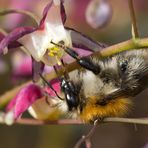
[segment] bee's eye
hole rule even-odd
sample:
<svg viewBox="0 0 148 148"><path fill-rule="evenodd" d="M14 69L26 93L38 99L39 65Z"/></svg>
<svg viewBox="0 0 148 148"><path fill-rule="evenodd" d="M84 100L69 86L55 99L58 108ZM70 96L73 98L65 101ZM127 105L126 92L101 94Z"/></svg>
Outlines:
<svg viewBox="0 0 148 148"><path fill-rule="evenodd" d="M120 69L122 73L125 73L128 67L128 61L126 59L124 62L123 60L120 64Z"/></svg>

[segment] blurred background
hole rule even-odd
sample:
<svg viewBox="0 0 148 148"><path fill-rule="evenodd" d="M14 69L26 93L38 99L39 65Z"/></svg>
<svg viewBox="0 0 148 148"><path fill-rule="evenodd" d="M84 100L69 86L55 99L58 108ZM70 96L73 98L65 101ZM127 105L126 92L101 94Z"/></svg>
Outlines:
<svg viewBox="0 0 148 148"><path fill-rule="evenodd" d="M90 0L65 0L65 5L67 17L66 26L73 28L87 35L95 40L111 45L119 42L127 40L131 38L131 29L129 13L128 4L127 0L113 0L109 1L109 14L106 14L107 20L103 21L101 27L94 27L93 23L88 21L87 15L89 10L88 7L93 7L93 9L97 9L97 7L90 6L91 4ZM85 125L59 125L37 126L14 125L12 126L0 125L0 148L65 148L69 148L73 147L76 142L80 139L82 135L86 133L90 130L91 126ZM95 148L148 148L148 125L121 124L123 123L109 123L105 124L99 125L95 133L92 138L92 147ZM23 81L27 80L30 76L31 67L28 66L21 74L18 74L17 68L19 67L18 63L24 63L22 60L24 59L25 63L31 59L23 55L22 59L22 53L17 53L17 55L14 51L0 58L0 94L12 88ZM23 9L31 11L35 13L36 15L41 16L43 8L47 4L48 0L0 0L0 10L9 9L9 8L18 9ZM148 37L148 0L134 0L139 31L141 37ZM0 17L0 27L8 31L18 26L34 25L32 20L30 18L20 15L16 15L12 14L12 15ZM146 90L134 98L134 107L130 113L129 117L148 117L148 99L147 101L148 94L148 90ZM22 78L18 80L18 75ZM97 19L97 16L93 19ZM82 147L86 147L83 144Z"/></svg>

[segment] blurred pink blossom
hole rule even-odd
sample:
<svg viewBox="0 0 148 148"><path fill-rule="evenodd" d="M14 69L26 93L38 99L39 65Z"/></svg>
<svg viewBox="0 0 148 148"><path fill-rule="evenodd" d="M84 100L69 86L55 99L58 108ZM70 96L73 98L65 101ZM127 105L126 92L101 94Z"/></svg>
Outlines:
<svg viewBox="0 0 148 148"><path fill-rule="evenodd" d="M31 10L39 0L10 0L9 8L12 9L27 10ZM6 28L12 29L18 26L18 24L19 24L24 21L25 15L17 14L14 14L6 16L4 21L2 23L4 27L5 25L5 29ZM13 23L12 21L13 19Z"/></svg>
<svg viewBox="0 0 148 148"><path fill-rule="evenodd" d="M88 5L85 13L87 23L93 28L101 28L105 26L111 19L112 14L112 10L111 6L108 1L109 0L91 0Z"/></svg>
<svg viewBox="0 0 148 148"><path fill-rule="evenodd" d="M33 104L36 100L41 98L43 96L42 91L39 86L38 86L34 84L30 84L21 89L18 93L10 102L7 107L7 112L8 112L12 111L13 113L13 117L16 119L21 116L21 114L27 110L29 106Z"/></svg>
<svg viewBox="0 0 148 148"><path fill-rule="evenodd" d="M25 54L21 52L17 52L13 53L13 54L11 58L13 69L12 74L18 76L16 75L20 76L23 75L21 76L30 75L32 72L32 64L31 57L30 57Z"/></svg>

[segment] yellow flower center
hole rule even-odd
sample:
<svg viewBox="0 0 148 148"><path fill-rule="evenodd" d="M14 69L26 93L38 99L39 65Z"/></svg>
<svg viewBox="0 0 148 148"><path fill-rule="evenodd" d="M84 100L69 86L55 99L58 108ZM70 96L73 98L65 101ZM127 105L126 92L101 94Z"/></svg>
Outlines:
<svg viewBox="0 0 148 148"><path fill-rule="evenodd" d="M60 60L63 54L63 49L62 49L58 47L55 46L51 48L48 48L48 55L52 57L55 57L58 65L61 65L61 61Z"/></svg>

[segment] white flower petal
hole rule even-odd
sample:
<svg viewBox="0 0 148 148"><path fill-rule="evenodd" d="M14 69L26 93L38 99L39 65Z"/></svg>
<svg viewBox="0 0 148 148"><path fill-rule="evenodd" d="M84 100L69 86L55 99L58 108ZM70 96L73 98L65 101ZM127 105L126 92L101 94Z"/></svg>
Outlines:
<svg viewBox="0 0 148 148"><path fill-rule="evenodd" d="M6 113L4 120L6 124L10 126L11 125L14 123L14 112L12 111L8 111L10 112Z"/></svg>
<svg viewBox="0 0 148 148"><path fill-rule="evenodd" d="M53 0L54 4L56 5L60 5L60 2L62 1L58 0Z"/></svg>
<svg viewBox="0 0 148 148"><path fill-rule="evenodd" d="M46 65L51 66L57 64L57 60L55 56L52 56L52 57L47 54L46 54L42 57L41 61Z"/></svg>
<svg viewBox="0 0 148 148"><path fill-rule="evenodd" d="M46 19L44 23L44 27L43 28L39 30L39 29L34 32L27 35L18 40L20 41L19 42L24 45L26 49L33 57L36 61L43 61L44 63L48 63L48 65L52 65L56 63L54 59L56 58L51 58L50 56L51 60L50 61L48 57L47 59L46 50L56 46L51 43L52 40L55 43L57 43L63 40L66 46L70 46L72 45L70 36L69 35L63 25L63 23L61 18L60 5L60 1L58 0L56 0L53 2L57 4L55 6L55 4L50 7L52 8L50 8ZM47 60L48 58L48 62ZM51 63L49 62L51 61Z"/></svg>
<svg viewBox="0 0 148 148"><path fill-rule="evenodd" d="M20 43L24 45L27 50L33 57L34 58L38 61L40 61L42 57L45 53L48 47L48 45L51 39L49 39L49 35L48 35L46 30L45 29L43 30L38 30L30 34L25 36L20 39L19 40Z"/></svg>
<svg viewBox="0 0 148 148"><path fill-rule="evenodd" d="M60 7L60 2L59 5L53 5L50 9L48 13L48 15L46 19L48 31L51 32L52 32L52 38L53 36L52 41L55 41L53 42L57 43L62 40L63 41L64 41L66 46L71 46L71 39L70 39L68 35L67 37L66 29L64 28L61 16ZM60 0L55 0L58 1Z"/></svg>
<svg viewBox="0 0 148 148"><path fill-rule="evenodd" d="M30 106L28 110L29 112L34 118L42 120L48 120L46 119L54 120L54 118L49 118L52 116L53 117L54 114L58 112L59 112L57 107L56 106L59 102L59 100L57 99L53 99L49 98L48 100L49 104L47 102L45 98L43 99L38 100L31 106ZM56 107L53 107L54 106Z"/></svg>

